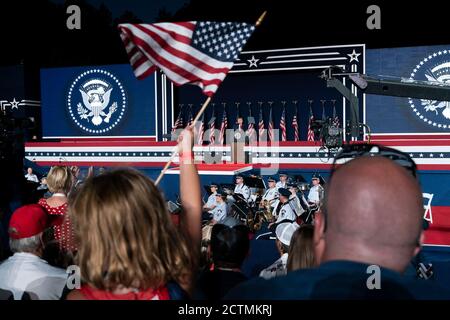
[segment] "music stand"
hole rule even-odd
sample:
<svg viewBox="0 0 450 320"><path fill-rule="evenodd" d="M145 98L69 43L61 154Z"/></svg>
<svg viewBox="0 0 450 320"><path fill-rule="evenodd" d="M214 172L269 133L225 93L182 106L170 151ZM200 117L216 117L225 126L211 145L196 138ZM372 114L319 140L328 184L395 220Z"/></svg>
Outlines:
<svg viewBox="0 0 450 320"><path fill-rule="evenodd" d="M244 184L248 186L249 188L266 189L266 186L264 181L261 177L253 176L248 176L244 177Z"/></svg>
<svg viewBox="0 0 450 320"><path fill-rule="evenodd" d="M229 192L232 193L234 191L235 187L235 185L233 184L220 184L220 189L223 191L228 193L227 190L231 191Z"/></svg>
<svg viewBox="0 0 450 320"><path fill-rule="evenodd" d="M308 181L301 175L295 175L294 178L295 182L298 183L308 183Z"/></svg>

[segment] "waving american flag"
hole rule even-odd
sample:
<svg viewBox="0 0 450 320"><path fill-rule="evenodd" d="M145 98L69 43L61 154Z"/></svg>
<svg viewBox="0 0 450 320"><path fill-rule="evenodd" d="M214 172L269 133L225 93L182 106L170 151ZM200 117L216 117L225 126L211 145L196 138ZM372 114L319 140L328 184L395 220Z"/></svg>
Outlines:
<svg viewBox="0 0 450 320"><path fill-rule="evenodd" d="M216 91L228 72L233 66L233 62L237 57L256 27L247 23L221 22L199 22L191 21L189 22L145 24L120 24L121 37L137 79L143 79L158 68L162 70L176 85L182 85L188 83L198 85L206 96L212 96Z"/></svg>

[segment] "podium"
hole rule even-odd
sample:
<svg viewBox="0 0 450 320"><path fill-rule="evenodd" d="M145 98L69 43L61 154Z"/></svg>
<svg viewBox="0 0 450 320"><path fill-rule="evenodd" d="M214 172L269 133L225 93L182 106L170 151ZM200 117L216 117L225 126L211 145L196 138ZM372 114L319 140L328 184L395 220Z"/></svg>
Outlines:
<svg viewBox="0 0 450 320"><path fill-rule="evenodd" d="M247 164L251 163L250 155L244 151L244 147L249 144L249 138L243 130L237 130L234 135L233 142L231 148L232 152L232 156L231 159L233 164Z"/></svg>

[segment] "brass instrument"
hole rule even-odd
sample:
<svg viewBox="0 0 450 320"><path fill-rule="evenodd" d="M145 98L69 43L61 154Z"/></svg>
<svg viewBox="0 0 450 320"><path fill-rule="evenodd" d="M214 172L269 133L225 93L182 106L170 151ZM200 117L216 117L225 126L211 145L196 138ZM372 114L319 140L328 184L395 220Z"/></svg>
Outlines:
<svg viewBox="0 0 450 320"><path fill-rule="evenodd" d="M273 220L273 216L272 212L273 210L272 206L271 206L273 202L277 200L278 199L273 199L269 201L267 200L263 200L263 204L264 208L265 209L263 213L264 213L264 217L267 222L271 222Z"/></svg>
<svg viewBox="0 0 450 320"><path fill-rule="evenodd" d="M256 231L260 230L261 227L263 223L267 222L268 223L272 222L273 218L272 211L273 208L271 206L272 202L276 200L277 199L274 199L270 201L266 200L261 201L260 206L263 210L259 210L254 213L253 212L249 213L248 217L247 218L247 225L252 232L256 232Z"/></svg>

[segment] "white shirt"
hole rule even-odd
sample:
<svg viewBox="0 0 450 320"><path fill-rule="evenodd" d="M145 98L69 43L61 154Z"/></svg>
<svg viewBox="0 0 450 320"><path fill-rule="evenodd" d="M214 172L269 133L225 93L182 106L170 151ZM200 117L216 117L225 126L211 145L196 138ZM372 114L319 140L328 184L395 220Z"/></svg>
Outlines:
<svg viewBox="0 0 450 320"><path fill-rule="evenodd" d="M211 211L213 215L213 220L217 221L215 222L220 222L226 218L227 214L227 206L225 202L221 202L223 203L217 203L217 206Z"/></svg>
<svg viewBox="0 0 450 320"><path fill-rule="evenodd" d="M273 188L271 188L267 189L262 198L262 200L265 200L270 201L279 197L278 189L275 187Z"/></svg>
<svg viewBox="0 0 450 320"><path fill-rule="evenodd" d="M32 300L59 300L67 281L68 274L62 269L51 266L44 260L33 254L21 252L23 253L16 253L0 264L0 288L11 291L14 295L14 299L20 300L25 290L30 296Z"/></svg>
<svg viewBox="0 0 450 320"><path fill-rule="evenodd" d="M287 274L287 267L288 253L284 253L281 257L268 267L261 271L259 275L259 276L264 278L265 279L270 279L278 276L282 276Z"/></svg>
<svg viewBox="0 0 450 320"><path fill-rule="evenodd" d="M319 194L322 188L320 185L314 185L310 190L308 196L308 202L311 202L318 203L320 200Z"/></svg>
<svg viewBox="0 0 450 320"><path fill-rule="evenodd" d="M278 214L277 218L276 223L280 223L283 220L287 220L294 221L297 219L297 215L296 214L291 206L291 202L287 202L284 204L279 203L280 206L281 204L281 208ZM277 214L277 207L275 207L274 214Z"/></svg>
<svg viewBox="0 0 450 320"><path fill-rule="evenodd" d="M279 188L285 188L287 187L287 183L284 183L280 181L279 180L276 184L277 191Z"/></svg>
<svg viewBox="0 0 450 320"><path fill-rule="evenodd" d="M234 191L235 194L242 194L245 200L248 201L248 200L250 196L250 191L247 185L242 184L240 185L236 185Z"/></svg>
<svg viewBox="0 0 450 320"><path fill-rule="evenodd" d="M36 175L34 174L28 174L28 172L25 176L25 177L28 181L32 181L33 182L39 183L39 181Z"/></svg>
<svg viewBox="0 0 450 320"><path fill-rule="evenodd" d="M206 205L206 207L211 208L212 206L216 206L217 205L216 196L217 192L215 192L211 194L208 198ZM212 210L207 211L210 213L212 213Z"/></svg>
<svg viewBox="0 0 450 320"><path fill-rule="evenodd" d="M299 216L305 212L305 211L301 205L301 204L300 200L297 195L292 195L291 194L290 199L292 199L290 202L295 211L296 215Z"/></svg>

